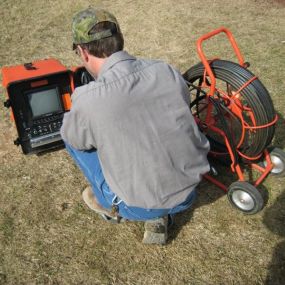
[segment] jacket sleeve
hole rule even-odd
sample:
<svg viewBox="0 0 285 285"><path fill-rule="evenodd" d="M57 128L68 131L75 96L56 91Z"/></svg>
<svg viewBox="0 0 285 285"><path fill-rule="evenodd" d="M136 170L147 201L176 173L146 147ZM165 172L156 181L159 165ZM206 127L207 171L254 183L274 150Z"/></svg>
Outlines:
<svg viewBox="0 0 285 285"><path fill-rule="evenodd" d="M190 96L189 89L186 82L185 81L181 73L175 68L171 66L170 65L170 69L171 69L174 76L176 82L180 84L181 89L181 93L180 94L187 105L190 106Z"/></svg>
<svg viewBox="0 0 285 285"><path fill-rule="evenodd" d="M81 150L88 150L96 148L96 144L95 140L93 136L93 132L89 126L89 122L88 118L85 118L84 113L78 102L74 103L70 111L64 114L63 123L60 131L62 139L76 149Z"/></svg>
<svg viewBox="0 0 285 285"><path fill-rule="evenodd" d="M182 77L180 77L182 88L182 95L184 100L189 107L190 107L190 95L188 87L182 76L183 75L179 75Z"/></svg>

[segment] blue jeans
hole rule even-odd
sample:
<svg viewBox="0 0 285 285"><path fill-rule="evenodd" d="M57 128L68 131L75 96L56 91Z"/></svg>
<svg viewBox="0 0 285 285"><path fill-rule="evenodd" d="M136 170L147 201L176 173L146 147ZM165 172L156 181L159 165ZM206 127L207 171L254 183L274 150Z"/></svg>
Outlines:
<svg viewBox="0 0 285 285"><path fill-rule="evenodd" d="M173 208L169 209L146 209L138 207L132 207L127 205L115 194L111 190L106 182L104 177L102 171L98 156L96 150L83 151L77 150L66 143L65 142L67 150L80 168L85 176L88 180L92 187L95 196L97 201L100 205L106 209L111 210L112 206L116 205L118 210L119 216L129 220L145 221L146 220L153 219L161 217L168 215L173 215L177 213L185 210L191 206L196 197L196 191L192 191L185 201L179 205Z"/></svg>

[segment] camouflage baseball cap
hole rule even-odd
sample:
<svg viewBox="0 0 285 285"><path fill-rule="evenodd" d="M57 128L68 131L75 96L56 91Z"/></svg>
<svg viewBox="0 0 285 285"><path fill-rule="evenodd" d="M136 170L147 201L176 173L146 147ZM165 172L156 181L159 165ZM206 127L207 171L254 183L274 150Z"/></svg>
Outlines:
<svg viewBox="0 0 285 285"><path fill-rule="evenodd" d="M73 49L75 49L77 44L82 44L87 43L105 38L110 37L119 31L119 25L115 17L109 12L103 9L99 8L94 8L90 7L82 11L81 11L74 15L72 24L73 44ZM101 22L106 22L104 21L111 22L116 24L116 31L108 29L100 32L94 33L89 33L95 25Z"/></svg>

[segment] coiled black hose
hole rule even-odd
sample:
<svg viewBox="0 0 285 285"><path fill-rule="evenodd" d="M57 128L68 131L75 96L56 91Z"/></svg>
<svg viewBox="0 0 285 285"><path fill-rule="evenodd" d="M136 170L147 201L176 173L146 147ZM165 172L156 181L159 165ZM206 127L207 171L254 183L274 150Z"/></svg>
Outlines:
<svg viewBox="0 0 285 285"><path fill-rule="evenodd" d="M273 121L275 117L275 112L272 101L268 92L258 78L257 78L244 88L240 92L243 104L245 104L251 109L257 126L261 126L266 125ZM233 90L237 91L255 75L250 71L233 62L222 60L215 60L210 63L211 68L216 78L230 86ZM258 156L271 142L273 138L276 126L272 125L264 128L260 128L246 131L247 133L243 142L239 150L247 156L252 157ZM204 74L205 69L203 63L198 63L183 74L184 79L193 85L194 84L198 88L196 92L195 104L199 104L198 101L203 98L204 94L199 91ZM222 144L214 140L216 139L210 137L212 146L213 145L220 149ZM248 122L248 118L245 112L244 116L244 120ZM223 96L222 94L218 94L218 96ZM193 107L193 103L192 105L189 107ZM226 148L224 144L224 149Z"/></svg>

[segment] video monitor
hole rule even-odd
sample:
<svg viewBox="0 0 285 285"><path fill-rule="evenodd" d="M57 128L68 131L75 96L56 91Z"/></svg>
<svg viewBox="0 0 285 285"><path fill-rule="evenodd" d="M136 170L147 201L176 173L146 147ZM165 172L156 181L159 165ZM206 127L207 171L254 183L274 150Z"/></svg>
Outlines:
<svg viewBox="0 0 285 285"><path fill-rule="evenodd" d="M64 110L61 100L59 92L57 87L54 87L50 88L38 89L27 93L28 102L31 109L33 118L44 116L48 114L63 112Z"/></svg>

